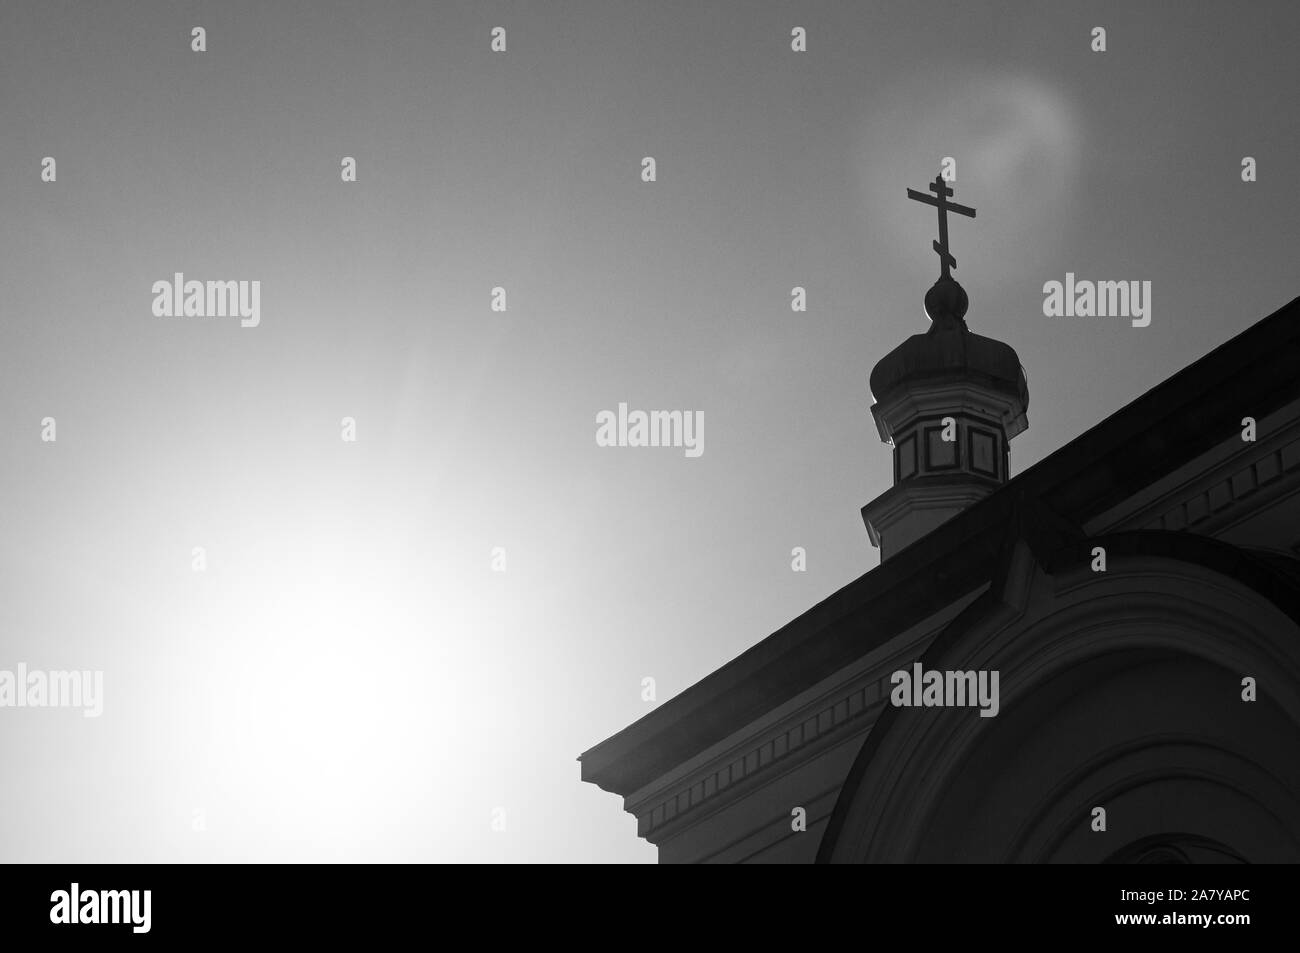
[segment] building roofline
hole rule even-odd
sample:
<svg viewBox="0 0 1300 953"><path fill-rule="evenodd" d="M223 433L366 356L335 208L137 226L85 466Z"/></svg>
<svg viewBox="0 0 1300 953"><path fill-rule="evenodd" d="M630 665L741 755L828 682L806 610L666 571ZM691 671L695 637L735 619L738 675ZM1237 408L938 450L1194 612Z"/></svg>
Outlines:
<svg viewBox="0 0 1300 953"><path fill-rule="evenodd" d="M1154 475L1174 470L1240 431L1243 415L1260 419L1300 395L1300 301L1298 297L1158 385L913 544L839 590L712 673L580 756L582 779L624 797L930 615L988 582L1018 497L1032 498L1077 527L1149 484Z"/></svg>

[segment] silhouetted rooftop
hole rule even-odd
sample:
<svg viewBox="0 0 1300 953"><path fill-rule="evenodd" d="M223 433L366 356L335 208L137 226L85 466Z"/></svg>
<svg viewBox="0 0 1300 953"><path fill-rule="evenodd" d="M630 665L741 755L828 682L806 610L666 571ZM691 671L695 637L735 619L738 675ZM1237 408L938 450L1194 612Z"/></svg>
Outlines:
<svg viewBox="0 0 1300 953"><path fill-rule="evenodd" d="M807 689L941 608L988 584L996 572L1007 536L1027 502L1076 527L1239 432L1244 413L1260 418L1300 397L1300 296L1162 383L882 564L853 581L686 690L580 756L583 780L625 796L738 730L773 707ZM1168 532L1150 535L1226 553L1233 558L1278 571L1282 560L1266 562L1218 541ZM995 372L1006 380L1008 364L999 358Z"/></svg>
<svg viewBox="0 0 1300 953"><path fill-rule="evenodd" d="M928 332L913 335L879 361L870 375L870 387L876 402L881 401L908 384L924 381L971 380L1018 398L1027 407L1028 395L1027 385L1018 355L1011 345L970 332L964 321L968 300L962 287L952 278L942 278L926 293L925 306L932 323Z"/></svg>

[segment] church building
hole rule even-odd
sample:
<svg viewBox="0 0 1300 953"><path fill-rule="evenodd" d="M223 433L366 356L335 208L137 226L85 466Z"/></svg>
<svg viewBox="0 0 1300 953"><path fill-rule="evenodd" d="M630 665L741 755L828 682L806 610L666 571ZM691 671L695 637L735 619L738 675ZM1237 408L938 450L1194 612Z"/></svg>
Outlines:
<svg viewBox="0 0 1300 953"><path fill-rule="evenodd" d="M882 556L877 566L664 704L580 756L582 779L620 796L662 862L1295 863L1300 853L1300 297L1289 303L1025 471L1009 474L1009 442L1028 427L1027 381L1014 348L969 330L967 294L951 275L946 213L975 214L947 200L952 190L938 177L927 194L908 194L938 209L941 276L923 297L931 325L882 358L870 375L875 424L893 459L893 486L861 509L867 534Z"/></svg>

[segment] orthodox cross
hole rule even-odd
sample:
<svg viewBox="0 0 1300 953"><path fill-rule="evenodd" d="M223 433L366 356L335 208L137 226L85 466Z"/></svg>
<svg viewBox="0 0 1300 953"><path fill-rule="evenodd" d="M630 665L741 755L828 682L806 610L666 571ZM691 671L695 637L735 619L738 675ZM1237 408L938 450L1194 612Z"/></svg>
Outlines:
<svg viewBox="0 0 1300 953"><path fill-rule="evenodd" d="M950 278L950 268L956 268L956 261L949 251L947 220L946 213L950 211L973 218L976 214L976 210L959 204L948 202L947 198L953 194L953 190L948 187L940 173L928 188L936 195L932 196L907 188L907 198L937 207L939 239L933 243L933 248L940 257L942 278Z"/></svg>

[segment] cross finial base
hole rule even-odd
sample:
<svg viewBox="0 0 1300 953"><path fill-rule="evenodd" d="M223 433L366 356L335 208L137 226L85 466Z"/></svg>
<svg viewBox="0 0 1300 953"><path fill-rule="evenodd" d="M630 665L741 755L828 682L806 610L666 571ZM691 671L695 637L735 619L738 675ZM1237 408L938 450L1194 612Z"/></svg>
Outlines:
<svg viewBox="0 0 1300 953"><path fill-rule="evenodd" d="M964 317L969 307L969 298L964 289L955 279L946 276L938 279L927 292L924 299L925 310L932 323L931 331L954 327L965 328Z"/></svg>

